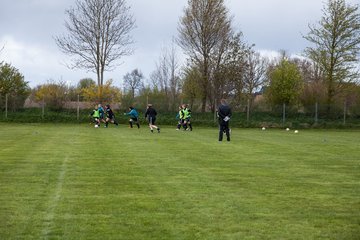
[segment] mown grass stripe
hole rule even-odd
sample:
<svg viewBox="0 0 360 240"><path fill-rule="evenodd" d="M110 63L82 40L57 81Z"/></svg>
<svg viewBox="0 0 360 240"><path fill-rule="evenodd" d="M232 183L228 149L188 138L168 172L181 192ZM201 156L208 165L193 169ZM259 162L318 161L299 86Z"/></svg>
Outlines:
<svg viewBox="0 0 360 240"><path fill-rule="evenodd" d="M54 192L49 201L48 206L45 217L44 218L44 225L42 231L42 238L47 239L49 238L49 234L51 230L53 223L57 206L58 206L60 199L62 195L63 185L66 173L67 171L68 157L67 155L64 159L60 169L59 174Z"/></svg>
<svg viewBox="0 0 360 240"><path fill-rule="evenodd" d="M22 141L18 141L18 146L0 150L0 237L6 239L184 239L358 239L360 230L359 219L360 177L358 151L360 131L301 131L297 134L279 130L233 129L232 142L217 143L218 130L210 128L194 128L194 132L180 132L171 127L162 126L162 132L151 134L145 125L140 129L129 129L124 126L97 129L87 125L45 125L37 126L13 124L5 131L6 140L0 139L0 143L22 136ZM33 142L34 146L29 152L19 151ZM37 131L39 134L23 134Z"/></svg>

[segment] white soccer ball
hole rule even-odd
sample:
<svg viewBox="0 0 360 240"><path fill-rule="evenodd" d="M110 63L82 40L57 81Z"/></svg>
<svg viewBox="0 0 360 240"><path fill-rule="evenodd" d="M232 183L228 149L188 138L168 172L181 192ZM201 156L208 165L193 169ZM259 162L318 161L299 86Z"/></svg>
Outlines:
<svg viewBox="0 0 360 240"><path fill-rule="evenodd" d="M98 128L99 126L97 124L93 127Z"/></svg>
<svg viewBox="0 0 360 240"><path fill-rule="evenodd" d="M298 133L298 130L295 130L294 133Z"/></svg>
<svg viewBox="0 0 360 240"><path fill-rule="evenodd" d="M289 131L291 129L287 128L286 127L286 131Z"/></svg>
<svg viewBox="0 0 360 240"><path fill-rule="evenodd" d="M264 127L262 127L263 132L265 130L267 129Z"/></svg>

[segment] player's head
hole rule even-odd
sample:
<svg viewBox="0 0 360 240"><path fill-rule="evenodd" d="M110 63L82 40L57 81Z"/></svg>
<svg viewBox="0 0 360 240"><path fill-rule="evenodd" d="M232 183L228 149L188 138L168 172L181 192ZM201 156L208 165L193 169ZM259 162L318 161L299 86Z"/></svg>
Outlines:
<svg viewBox="0 0 360 240"><path fill-rule="evenodd" d="M152 107L152 104L148 104L147 107L150 108Z"/></svg>
<svg viewBox="0 0 360 240"><path fill-rule="evenodd" d="M110 105L108 104L106 104L106 108L110 108Z"/></svg>
<svg viewBox="0 0 360 240"><path fill-rule="evenodd" d="M131 105L129 108L129 110L133 110L134 109Z"/></svg>

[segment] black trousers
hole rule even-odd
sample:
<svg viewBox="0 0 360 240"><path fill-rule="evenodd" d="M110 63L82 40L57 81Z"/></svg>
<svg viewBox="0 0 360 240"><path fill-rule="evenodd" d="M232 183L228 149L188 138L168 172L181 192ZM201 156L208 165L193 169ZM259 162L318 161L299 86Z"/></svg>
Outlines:
<svg viewBox="0 0 360 240"><path fill-rule="evenodd" d="M219 141L222 141L223 139L223 137L224 131L227 137L227 141L230 141L230 136L229 125L229 121L219 121Z"/></svg>

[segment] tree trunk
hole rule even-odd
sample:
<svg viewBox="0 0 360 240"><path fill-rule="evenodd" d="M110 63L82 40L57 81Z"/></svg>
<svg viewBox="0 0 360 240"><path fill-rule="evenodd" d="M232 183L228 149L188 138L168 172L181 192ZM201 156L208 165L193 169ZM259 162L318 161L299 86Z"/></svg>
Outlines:
<svg viewBox="0 0 360 240"><path fill-rule="evenodd" d="M331 117L332 113L333 98L334 96L334 90L332 86L329 86L327 99L326 104L327 104L326 109L326 113L328 117Z"/></svg>
<svg viewBox="0 0 360 240"><path fill-rule="evenodd" d="M333 79L332 75L330 75L328 81L328 88L326 104L327 104L326 109L326 114L330 119L331 115L333 102L333 98L335 94L333 93L335 92L333 84ZM332 69L331 70L332 72Z"/></svg>
<svg viewBox="0 0 360 240"><path fill-rule="evenodd" d="M204 60L205 58L203 65L204 63L203 73L203 77L202 75L203 80L202 87L203 87L202 92L202 103L201 112L205 112L206 108L207 98L208 92L208 70L207 59L205 55Z"/></svg>

